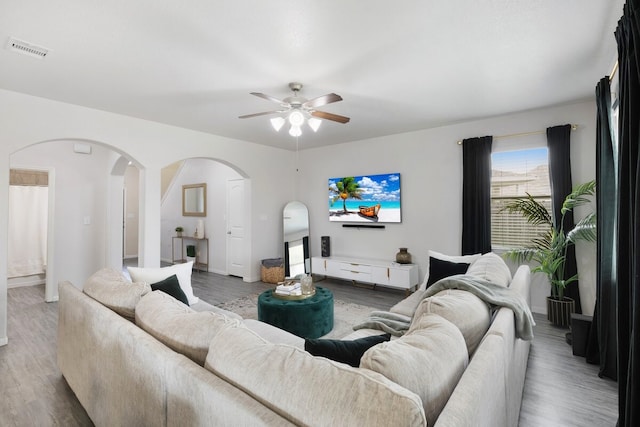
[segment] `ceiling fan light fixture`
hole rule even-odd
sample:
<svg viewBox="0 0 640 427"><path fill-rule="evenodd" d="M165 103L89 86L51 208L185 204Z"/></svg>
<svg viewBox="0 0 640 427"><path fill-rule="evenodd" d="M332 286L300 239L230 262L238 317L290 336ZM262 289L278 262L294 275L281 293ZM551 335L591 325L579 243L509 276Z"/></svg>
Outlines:
<svg viewBox="0 0 640 427"><path fill-rule="evenodd" d="M292 127L298 127L298 128L304 124L305 120L304 114L300 111L298 110L293 110L289 115L288 120Z"/></svg>
<svg viewBox="0 0 640 427"><path fill-rule="evenodd" d="M317 132L322 122L320 119L315 118L311 117L313 118L309 118L307 122L310 128L315 132Z"/></svg>
<svg viewBox="0 0 640 427"><path fill-rule="evenodd" d="M277 117L270 119L271 124L275 131L278 132L286 122L284 118L282 117Z"/></svg>
<svg viewBox="0 0 640 427"><path fill-rule="evenodd" d="M243 119L267 115L278 115L277 117L270 119L271 124L275 131L279 132L288 122L289 126L289 134L294 137L298 137L302 135L302 128L306 122L314 133L318 131L323 120L328 120L344 124L349 122L351 118L318 110L318 108L335 102L342 101L342 97L334 93L329 93L309 100L299 95L299 91L303 88L301 83L291 82L288 87L294 92L292 96L287 97L282 100L259 92L251 92L250 94L277 104L281 107L277 110L266 111L238 116Z"/></svg>
<svg viewBox="0 0 640 427"><path fill-rule="evenodd" d="M293 137L297 137L301 136L302 132L300 126L298 126L292 125L289 131L289 134Z"/></svg>

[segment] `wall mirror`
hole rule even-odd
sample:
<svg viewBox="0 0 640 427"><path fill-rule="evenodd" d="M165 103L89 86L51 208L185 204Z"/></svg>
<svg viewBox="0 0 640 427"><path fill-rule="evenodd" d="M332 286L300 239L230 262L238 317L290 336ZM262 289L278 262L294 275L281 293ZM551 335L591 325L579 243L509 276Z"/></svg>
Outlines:
<svg viewBox="0 0 640 427"><path fill-rule="evenodd" d="M199 184L183 185L182 192L182 212L183 216L195 216L206 217L206 183L201 183Z"/></svg>
<svg viewBox="0 0 640 427"><path fill-rule="evenodd" d="M308 209L303 203L296 201L292 201L287 204L283 211L283 224L284 256L285 276L288 278L294 278L297 276L311 273L311 268L309 247L309 222Z"/></svg>

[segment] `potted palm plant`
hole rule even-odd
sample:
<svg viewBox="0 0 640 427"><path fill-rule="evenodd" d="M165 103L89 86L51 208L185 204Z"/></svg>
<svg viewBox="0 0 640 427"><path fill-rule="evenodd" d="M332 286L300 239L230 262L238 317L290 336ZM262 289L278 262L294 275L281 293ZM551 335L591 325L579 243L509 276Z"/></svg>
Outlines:
<svg viewBox="0 0 640 427"><path fill-rule="evenodd" d="M175 229L177 237L182 237L182 234L184 230L182 226L177 226Z"/></svg>
<svg viewBox="0 0 640 427"><path fill-rule="evenodd" d="M547 317L553 323L559 326L569 326L575 302L564 295L567 285L578 280L578 274L571 277L565 278L565 267L568 247L581 240L591 242L596 241L596 217L594 213L590 213L576 223L572 230L565 230L563 224L566 213L572 211L577 207L587 204L595 193L596 187L595 181L590 181L576 187L565 199L561 211L561 220L559 224L553 224L552 216L544 206L529 194L524 198L515 200L502 208L510 213L521 213L529 224L547 226L547 230L537 238L532 241L529 247L514 249L505 253L506 257L518 263L533 261L536 265L531 271L546 274L551 286L551 294L547 299Z"/></svg>

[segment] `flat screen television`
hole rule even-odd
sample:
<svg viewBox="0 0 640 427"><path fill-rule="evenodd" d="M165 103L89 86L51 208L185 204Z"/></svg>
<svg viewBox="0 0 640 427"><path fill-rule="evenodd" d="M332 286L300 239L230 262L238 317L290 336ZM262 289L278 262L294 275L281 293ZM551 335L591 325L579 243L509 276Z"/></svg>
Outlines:
<svg viewBox="0 0 640 427"><path fill-rule="evenodd" d="M400 173L390 173L388 174L339 177L328 179L328 185L329 220L336 222L390 223L401 223L401 198Z"/></svg>

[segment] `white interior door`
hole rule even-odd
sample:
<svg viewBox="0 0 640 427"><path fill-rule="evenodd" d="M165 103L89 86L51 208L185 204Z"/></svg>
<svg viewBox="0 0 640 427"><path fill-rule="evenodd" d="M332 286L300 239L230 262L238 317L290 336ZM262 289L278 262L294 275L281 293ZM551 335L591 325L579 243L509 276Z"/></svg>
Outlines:
<svg viewBox="0 0 640 427"><path fill-rule="evenodd" d="M243 246L245 234L244 219L244 179L238 179L227 181L227 213L226 217L227 225L227 274L235 276L244 277L244 265Z"/></svg>

